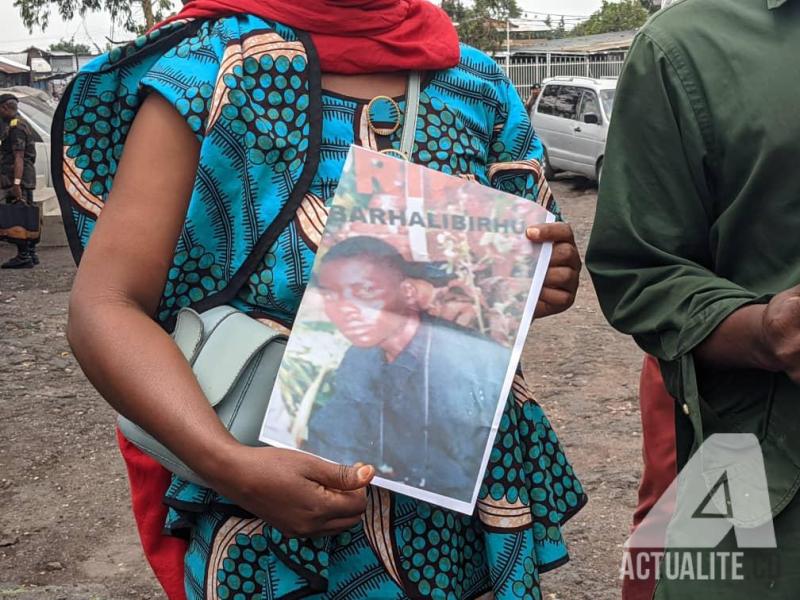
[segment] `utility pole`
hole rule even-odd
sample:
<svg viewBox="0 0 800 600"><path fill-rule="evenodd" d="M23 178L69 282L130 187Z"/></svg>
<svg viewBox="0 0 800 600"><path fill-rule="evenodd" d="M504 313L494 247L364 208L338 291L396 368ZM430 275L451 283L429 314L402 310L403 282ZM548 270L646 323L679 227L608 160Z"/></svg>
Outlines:
<svg viewBox="0 0 800 600"><path fill-rule="evenodd" d="M153 7L151 0L141 0L145 21L146 28L148 31L154 27L155 23L155 18L154 14Z"/></svg>
<svg viewBox="0 0 800 600"><path fill-rule="evenodd" d="M507 14L506 25L506 75L510 78L510 9Z"/></svg>

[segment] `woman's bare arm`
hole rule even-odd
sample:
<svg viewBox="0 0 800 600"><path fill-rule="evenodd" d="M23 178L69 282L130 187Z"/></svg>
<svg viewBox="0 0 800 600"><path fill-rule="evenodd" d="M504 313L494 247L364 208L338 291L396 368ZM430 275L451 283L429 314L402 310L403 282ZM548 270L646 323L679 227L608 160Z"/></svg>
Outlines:
<svg viewBox="0 0 800 600"><path fill-rule="evenodd" d="M178 114L163 98L153 93L143 104L129 134L110 198L101 214L78 271L70 301L68 339L87 377L113 407L148 431L221 492L288 533L317 534L342 529L354 523L364 508L364 488L374 473L369 466L359 470L337 466L296 452L242 447L227 432L207 402L186 360L166 332L153 320L185 216L198 162L199 143Z"/></svg>
<svg viewBox="0 0 800 600"><path fill-rule="evenodd" d="M232 440L208 406L187 362L171 339L151 317L157 308L186 211L198 160L199 144L174 110L160 96L152 96L144 104L132 127L114 184L114 189L99 219L78 271L70 301L68 338L86 375L108 402L118 411L142 426L169 447L183 446L182 453L212 461L225 454ZM203 472L213 470L214 465L197 464ZM169 424L183 420L183 428L174 428Z"/></svg>

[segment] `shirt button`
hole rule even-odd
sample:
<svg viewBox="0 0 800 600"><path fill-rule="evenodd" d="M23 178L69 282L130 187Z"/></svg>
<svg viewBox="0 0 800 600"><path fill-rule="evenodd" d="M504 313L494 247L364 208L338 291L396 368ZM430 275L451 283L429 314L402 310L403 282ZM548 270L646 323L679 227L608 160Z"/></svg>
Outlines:
<svg viewBox="0 0 800 600"><path fill-rule="evenodd" d="M690 416L691 412L690 408L688 404L684 403L682 406L683 413L687 416Z"/></svg>

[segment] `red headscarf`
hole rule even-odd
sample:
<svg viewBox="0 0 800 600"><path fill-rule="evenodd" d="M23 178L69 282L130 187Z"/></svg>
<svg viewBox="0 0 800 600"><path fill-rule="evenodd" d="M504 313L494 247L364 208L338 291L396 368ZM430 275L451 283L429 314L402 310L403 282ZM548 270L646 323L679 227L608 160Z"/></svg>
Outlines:
<svg viewBox="0 0 800 600"><path fill-rule="evenodd" d="M173 16L162 24L184 18L214 18L236 14L250 14L310 33L320 59L322 72L354 74L407 70L439 70L455 66L459 59L458 39L454 26L446 13L426 0L190 0L178 15Z"/></svg>

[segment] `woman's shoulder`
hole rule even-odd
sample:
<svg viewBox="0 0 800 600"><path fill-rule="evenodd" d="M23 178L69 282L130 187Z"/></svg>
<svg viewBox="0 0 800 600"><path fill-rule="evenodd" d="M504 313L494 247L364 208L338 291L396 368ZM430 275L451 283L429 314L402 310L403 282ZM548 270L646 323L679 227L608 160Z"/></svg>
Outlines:
<svg viewBox="0 0 800 600"><path fill-rule="evenodd" d="M198 62L220 61L229 47L255 36L269 36L273 42L299 42L300 38L296 31L288 26L253 15L241 14L212 19L181 19L171 22L138 37L134 40L113 48L81 69L81 74L100 73L121 67L136 71L136 65L151 56L158 56L162 59L176 58L181 59L190 58Z"/></svg>
<svg viewBox="0 0 800 600"><path fill-rule="evenodd" d="M432 81L433 87L445 94L458 96L466 100L476 100L481 101L491 106L498 106L506 103L510 81L498 63L481 50L462 43L460 47L460 56L458 64L451 68L436 73Z"/></svg>
<svg viewBox="0 0 800 600"><path fill-rule="evenodd" d="M505 74L497 62L486 53L474 47L464 43L460 43L460 58L459 63L456 68L461 69L467 69L492 81L506 79Z"/></svg>

